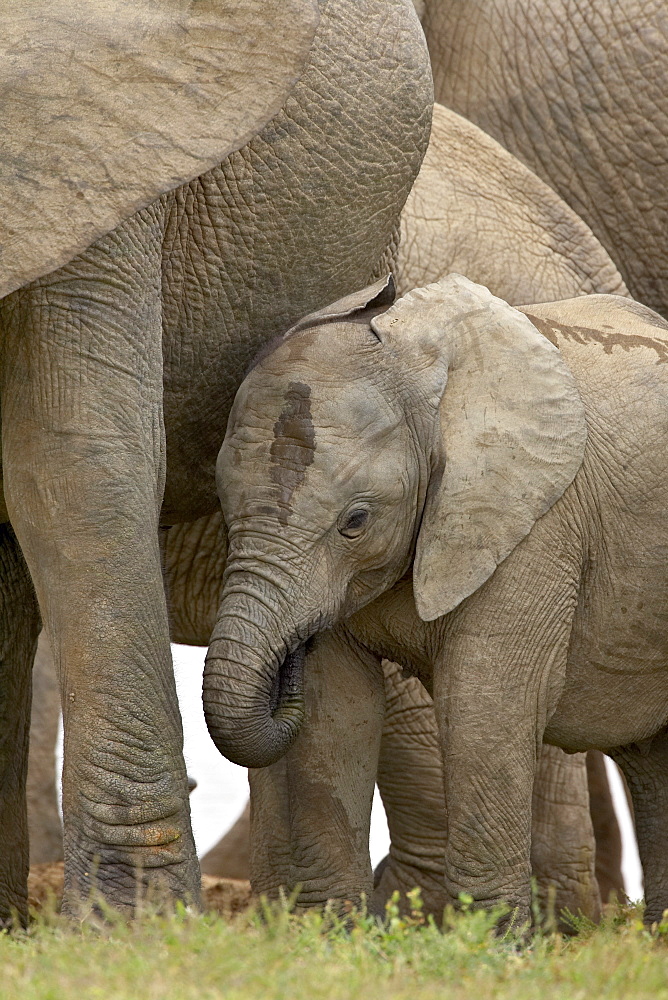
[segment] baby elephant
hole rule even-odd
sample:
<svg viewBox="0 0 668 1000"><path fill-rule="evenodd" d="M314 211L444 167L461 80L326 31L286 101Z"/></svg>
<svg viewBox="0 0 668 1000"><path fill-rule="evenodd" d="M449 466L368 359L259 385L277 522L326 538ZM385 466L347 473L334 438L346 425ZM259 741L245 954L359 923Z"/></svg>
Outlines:
<svg viewBox="0 0 668 1000"><path fill-rule="evenodd" d="M465 278L454 274L392 302L388 283L380 283L300 322L259 359L238 392L219 460L219 489L231 541L222 603L208 658L205 692L209 727L221 751L241 763L268 764L295 736L302 716L298 652L315 634L338 624L358 649L389 658L420 677L433 695L443 762L447 808L446 893L454 900L464 891L485 907L506 901L521 922L529 917L531 802L537 754L542 741L572 752L601 748L620 764L631 790L646 888L646 920L658 920L668 903L668 326L646 307L614 296L599 295L515 309ZM326 709L313 722L326 739Z"/></svg>

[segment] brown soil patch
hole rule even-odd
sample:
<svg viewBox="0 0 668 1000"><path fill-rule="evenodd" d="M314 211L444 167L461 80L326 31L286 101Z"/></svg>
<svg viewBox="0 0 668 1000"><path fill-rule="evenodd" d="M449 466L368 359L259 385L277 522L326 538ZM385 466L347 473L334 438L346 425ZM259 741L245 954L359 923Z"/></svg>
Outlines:
<svg viewBox="0 0 668 1000"><path fill-rule="evenodd" d="M226 918L234 917L247 909L251 902L250 884L246 881L202 875L202 902L205 910L215 912ZM47 908L59 908L62 900L63 884L63 863L50 863L33 866L30 870L28 882L29 905L37 911Z"/></svg>
<svg viewBox="0 0 668 1000"><path fill-rule="evenodd" d="M249 881L215 877L210 875L202 875L202 901L205 910L215 912L227 918L233 917L248 909L252 901L250 885Z"/></svg>

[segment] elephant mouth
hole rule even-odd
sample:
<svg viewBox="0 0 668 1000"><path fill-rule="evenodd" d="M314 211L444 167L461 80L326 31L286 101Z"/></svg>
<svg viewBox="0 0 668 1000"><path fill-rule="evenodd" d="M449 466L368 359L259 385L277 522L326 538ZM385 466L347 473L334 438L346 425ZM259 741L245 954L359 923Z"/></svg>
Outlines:
<svg viewBox="0 0 668 1000"><path fill-rule="evenodd" d="M240 628L240 621L247 621L232 607L219 617L220 634L212 639L207 658L203 686L205 716L210 734L219 751L230 760L243 766L255 768L269 766L287 752L297 736L304 718L304 684L305 662L314 634L310 628L295 629L287 638L278 638L275 643L282 647L277 654L266 656L270 630L256 629L255 637L250 628Z"/></svg>
<svg viewBox="0 0 668 1000"><path fill-rule="evenodd" d="M286 656L273 679L270 695L270 711L273 718L280 705L301 694L303 687L304 666L307 648L307 642L301 642L295 649ZM308 640L309 646L312 640Z"/></svg>

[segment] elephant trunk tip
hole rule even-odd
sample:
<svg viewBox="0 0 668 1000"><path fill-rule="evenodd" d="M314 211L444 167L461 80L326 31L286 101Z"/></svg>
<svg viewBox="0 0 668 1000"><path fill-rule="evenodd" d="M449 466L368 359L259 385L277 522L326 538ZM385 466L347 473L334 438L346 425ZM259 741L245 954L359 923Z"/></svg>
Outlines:
<svg viewBox="0 0 668 1000"><path fill-rule="evenodd" d="M279 759L287 752L299 733L304 718L303 677L304 646L303 645L286 657L270 690L266 692L253 692L259 696L241 697L229 677L225 660L217 655L207 656L203 693L205 718L210 735L219 752L232 762L245 767L256 768L268 766Z"/></svg>

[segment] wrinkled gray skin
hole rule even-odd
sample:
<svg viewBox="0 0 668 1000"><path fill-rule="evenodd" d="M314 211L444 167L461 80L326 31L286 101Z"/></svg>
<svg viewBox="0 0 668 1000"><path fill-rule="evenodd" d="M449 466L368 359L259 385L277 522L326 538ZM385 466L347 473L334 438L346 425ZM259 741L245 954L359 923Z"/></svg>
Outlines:
<svg viewBox="0 0 668 1000"><path fill-rule="evenodd" d="M564 0L495 0L489 4L464 0L420 0L422 21L432 60L436 99L480 126L546 181L585 221L613 258L633 296L668 317L668 94L664 85L668 69L668 14L663 0L599 0L581 5Z"/></svg>
<svg viewBox="0 0 668 1000"><path fill-rule="evenodd" d="M426 909L439 919L448 900L444 888L447 825L437 727L431 698L417 677L404 676L400 666L384 661L386 712L380 750L378 783L387 811L391 840L389 855L374 873L373 905L379 912L395 889L404 894L416 884L421 886ZM620 899L623 886L613 831L602 831L600 820L606 798L590 813L588 787L589 769L582 754L566 755L561 749L544 745L538 756L531 808L531 870L537 884L544 913L581 910L595 920L599 912L599 897L606 902L612 890ZM591 838L592 824L596 835L595 858ZM610 793L604 775L603 796Z"/></svg>
<svg viewBox="0 0 668 1000"><path fill-rule="evenodd" d="M59 671L65 728L63 793L66 909L89 897L93 882L111 904L132 911L138 898L137 871L152 892L197 901L200 873L191 834L181 728L171 666L167 605L160 567L158 527L211 514L216 510L215 463L234 393L257 348L309 311L367 281L388 265L402 207L426 147L432 100L428 59L410 0L332 0L323 4L310 55L282 110L247 145L201 176L149 203L64 266L9 295L0 304L3 479L9 523L3 529L2 601L6 620L20 622L3 630L3 690L2 823L0 918L26 913L25 758L29 711L29 671L39 628L37 605L14 533L25 556ZM276 754L285 744L277 731Z"/></svg>
<svg viewBox="0 0 668 1000"><path fill-rule="evenodd" d="M466 119L436 103L428 149L419 174L402 213L401 236L396 272L397 290L401 294L455 271L469 276L513 304L553 300L597 292L629 295L623 281L611 258L586 225L553 190L499 144Z"/></svg>
<svg viewBox="0 0 668 1000"><path fill-rule="evenodd" d="M668 585L662 558L668 490L668 377L660 361L668 357L667 327L651 310L616 296L590 296L515 310L465 279L455 276L406 296L390 309L381 283L301 323L256 364L238 393L218 463L221 500L230 538L221 609L207 659L204 692L209 729L221 750L240 763L262 764L253 736L255 699L280 675L287 654L311 643L306 700L308 725L282 761L252 777L263 785L258 807L273 817L266 890L300 882L305 905L370 890L370 871L364 849L384 711L381 656L400 663L432 690L443 759L447 828L444 884L448 899L469 892L481 906L508 902L521 923L529 917L531 854L530 816L540 741L574 752L602 748L620 764L631 790L646 888L646 921L657 920L668 904L667 636L663 617ZM298 682L282 680L298 698Z"/></svg>
<svg viewBox="0 0 668 1000"><path fill-rule="evenodd" d="M63 862L63 830L58 808L55 757L60 711L60 701L57 676L53 659L45 633L42 631L39 636L32 674L32 697L30 727L29 756L26 788L30 858L30 865ZM188 786L190 793L197 787L197 783L189 777Z"/></svg>
<svg viewBox="0 0 668 1000"><path fill-rule="evenodd" d="M493 140L459 116L437 105L427 154L401 217L401 238L396 269L397 285L402 292L454 270L464 271L512 302L552 299L595 291L624 292L623 282L610 259L585 226L551 190ZM431 700L417 679L403 680L390 663L385 668L387 711L378 779L390 822L393 848L376 896L380 906L383 894L418 883L424 887L427 903L437 914L442 911L443 830L441 781ZM162 531L172 636L178 641L205 645L214 625L220 597L226 542L219 514ZM565 757L563 765L555 762L553 779L544 767L539 798L548 808L534 815L534 839L553 848L533 867L543 884L560 884L559 903L574 909L582 902L589 871L580 854L561 833L561 817L567 817L572 843L586 845L591 834L585 813L576 814L584 823L579 827L563 805L560 777L572 760ZM31 859L56 860L63 851L53 789L53 748L58 713L54 703L50 722L33 725L28 786L31 817ZM604 900L612 889L622 890L619 835L604 774L597 777L597 808L591 812L596 834L596 873ZM201 862L203 872L230 877L248 877L248 810ZM255 823L258 884L268 884L262 850L267 832ZM45 704L43 658L38 657L33 711ZM581 795L581 772L579 763L570 795ZM53 845L41 846L52 830ZM44 816L37 813L38 804L44 804ZM44 792L43 770L49 792Z"/></svg>
<svg viewBox="0 0 668 1000"><path fill-rule="evenodd" d="M444 903L443 883L444 837L442 778L436 726L430 697L418 678L404 678L398 665L383 660L386 706L377 779L388 817L391 837L390 853L375 872L373 903L379 911L396 888L402 893L420 884L427 910L440 917ZM581 763L576 759L546 746L542 758L542 767L535 782L532 821L532 870L543 895L549 894L549 885L558 887L554 907L582 908L595 915L596 895L591 896L591 870L586 860L590 835L589 818L578 806L582 799ZM42 632L33 669L33 691L27 793L31 864L63 861L62 828L57 807L54 752L59 714L59 701L54 663ZM592 750L586 755L591 818L595 836L595 876L603 901L614 891L619 899L624 887L621 872L621 840L601 755ZM250 879L250 809L248 803L233 825L199 862L204 875L240 879ZM266 831L255 831L260 845L264 844Z"/></svg>
<svg viewBox="0 0 668 1000"><path fill-rule="evenodd" d="M457 268L489 285L495 293L514 302L552 299L592 292L625 292L624 284L605 251L575 214L542 182L496 142L456 114L436 104L429 147L419 175L403 211L396 277L401 292ZM387 704L392 706L386 717L378 779L391 826L392 852L375 899L395 887L405 888L416 880L424 886L436 913L442 912L443 830L431 806L442 797L440 763L434 763L433 724L429 696L416 681L401 682L389 663L385 676ZM219 604L226 541L219 514L191 526L181 525L163 533L166 572L170 584L172 629L179 641L199 644L211 634ZM574 812L568 813L573 841L547 831L559 829L559 810L546 810L533 821L539 841L553 845L551 858L543 851L541 868L533 861L544 883L561 884L559 901L573 909L582 901L589 873L575 842L586 844L590 833L587 816L580 810L581 827L574 826ZM603 899L623 889L620 867L620 839L607 784L599 769L590 779L595 782L597 807L592 816L597 836L597 874ZM271 808L257 808L254 826L255 851L254 882L258 889L278 884L273 872L267 870L267 838L275 837L276 817ZM544 768L541 802L559 807L564 799L562 775L570 763L556 764L553 780ZM202 862L204 870L216 874L231 874L228 837ZM264 779L275 782L274 800L288 802L288 792L279 790L281 764L250 777L256 789ZM299 881L302 847L296 846L296 873L285 881ZM307 791L292 796L299 810ZM419 762L413 749L416 734L422 758ZM289 827L290 806L280 808ZM406 789L413 791L410 807L406 808ZM323 823L315 805L315 825ZM580 775L571 794L577 799ZM429 828L423 824L425 813L431 818ZM324 864L331 864L324 846Z"/></svg>

